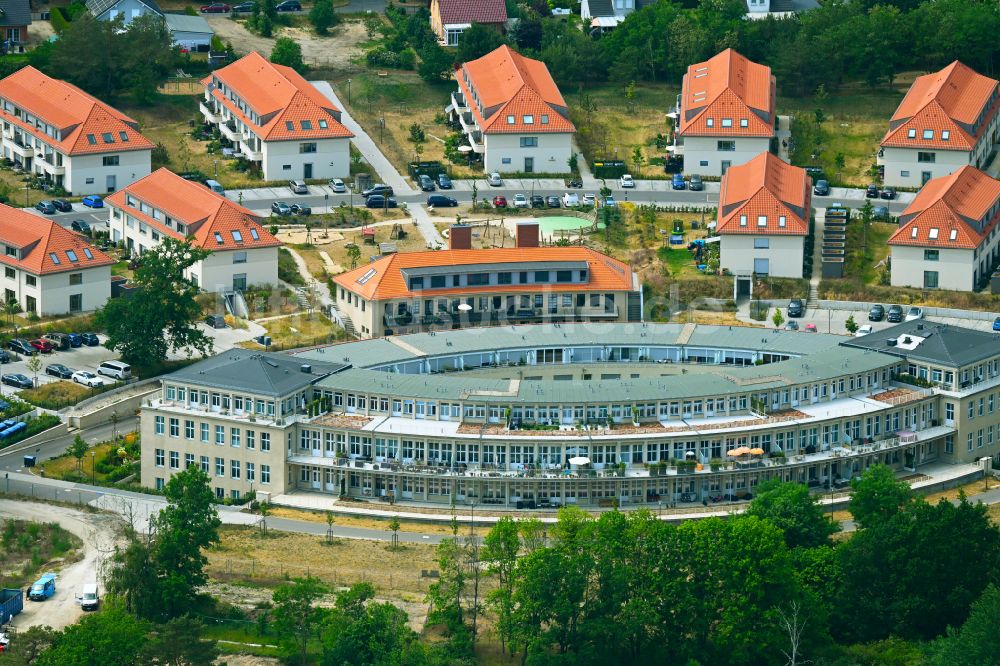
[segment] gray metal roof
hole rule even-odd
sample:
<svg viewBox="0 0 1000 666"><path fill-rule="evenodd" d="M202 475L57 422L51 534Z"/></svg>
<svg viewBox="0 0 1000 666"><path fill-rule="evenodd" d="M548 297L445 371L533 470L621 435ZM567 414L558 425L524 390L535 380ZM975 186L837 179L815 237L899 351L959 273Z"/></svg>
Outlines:
<svg viewBox="0 0 1000 666"><path fill-rule="evenodd" d="M30 4L29 0L0 0L0 26L26 26L32 23Z"/></svg>
<svg viewBox="0 0 1000 666"><path fill-rule="evenodd" d="M172 32L182 32L199 33L211 35L215 33L206 19L202 16L193 16L182 14L165 14L164 16L167 27Z"/></svg>
<svg viewBox="0 0 1000 666"><path fill-rule="evenodd" d="M842 342L843 346L875 350L898 357L958 368L968 366L996 356L1000 351L1000 334L964 328L922 320L914 320ZM907 336L925 338L911 350L898 346ZM896 345L890 344L890 340L897 341Z"/></svg>
<svg viewBox="0 0 1000 666"><path fill-rule="evenodd" d="M164 381L173 381L213 388L240 391L261 395L280 397L294 393L315 383L324 377L345 368L344 364L316 362L280 353L270 353L235 348L181 369L165 377ZM311 365L310 372L303 372L303 365Z"/></svg>

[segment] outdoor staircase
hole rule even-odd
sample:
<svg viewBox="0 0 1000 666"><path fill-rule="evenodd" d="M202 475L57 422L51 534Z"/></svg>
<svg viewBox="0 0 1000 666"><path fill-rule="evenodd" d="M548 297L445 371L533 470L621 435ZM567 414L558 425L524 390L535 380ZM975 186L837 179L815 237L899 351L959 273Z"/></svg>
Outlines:
<svg viewBox="0 0 1000 666"><path fill-rule="evenodd" d="M235 317L245 319L249 318L249 311L244 297L241 291L227 291L222 294L224 305L227 313Z"/></svg>
<svg viewBox="0 0 1000 666"><path fill-rule="evenodd" d="M356 338L360 336L358 336L351 320L346 314L340 313L340 317L343 323L343 326L348 338Z"/></svg>
<svg viewBox="0 0 1000 666"><path fill-rule="evenodd" d="M806 309L814 309L818 307L818 285L810 284L810 288L808 298L806 302Z"/></svg>

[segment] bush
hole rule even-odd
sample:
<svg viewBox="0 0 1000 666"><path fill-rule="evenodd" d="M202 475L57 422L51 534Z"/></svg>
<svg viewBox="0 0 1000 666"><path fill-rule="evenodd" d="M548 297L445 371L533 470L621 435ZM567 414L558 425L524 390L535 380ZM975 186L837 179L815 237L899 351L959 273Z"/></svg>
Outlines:
<svg viewBox="0 0 1000 666"><path fill-rule="evenodd" d="M51 11L50 16L50 22L56 34L60 34L69 28L69 22L63 13L63 8L54 7Z"/></svg>
<svg viewBox="0 0 1000 666"><path fill-rule="evenodd" d="M400 68L400 58L399 54L381 46L366 51L366 61L369 67L377 67Z"/></svg>

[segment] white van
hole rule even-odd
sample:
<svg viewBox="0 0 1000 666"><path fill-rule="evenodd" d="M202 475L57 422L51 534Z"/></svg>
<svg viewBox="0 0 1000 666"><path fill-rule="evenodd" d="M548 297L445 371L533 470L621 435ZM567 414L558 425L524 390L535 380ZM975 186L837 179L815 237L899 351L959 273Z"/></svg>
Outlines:
<svg viewBox="0 0 1000 666"><path fill-rule="evenodd" d="M103 362L98 366L97 373L103 375L119 380L124 381L131 378L131 369L129 365L123 362L111 360Z"/></svg>
<svg viewBox="0 0 1000 666"><path fill-rule="evenodd" d="M83 584L82 593L76 596L76 600L81 606L82 610L97 610L100 602L98 592L98 588L96 583Z"/></svg>

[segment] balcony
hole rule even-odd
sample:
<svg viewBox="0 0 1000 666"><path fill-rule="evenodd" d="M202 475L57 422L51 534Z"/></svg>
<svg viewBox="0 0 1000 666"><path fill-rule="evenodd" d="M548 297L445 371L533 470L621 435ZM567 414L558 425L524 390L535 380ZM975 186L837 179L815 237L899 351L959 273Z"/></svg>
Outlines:
<svg viewBox="0 0 1000 666"><path fill-rule="evenodd" d="M10 148L14 154L24 158L32 158L35 156L34 149L24 144L20 137L16 134L10 143Z"/></svg>
<svg viewBox="0 0 1000 666"><path fill-rule="evenodd" d="M199 109L208 123L219 124L225 120L222 114L215 111L203 102L199 103Z"/></svg>
<svg viewBox="0 0 1000 666"><path fill-rule="evenodd" d="M246 134L242 129L238 129L234 121L231 120L218 126L219 127L221 134L235 144L238 144L246 138Z"/></svg>
<svg viewBox="0 0 1000 666"><path fill-rule="evenodd" d="M451 327L454 323L463 326L502 326L517 322L566 321L613 320L619 317L619 308L592 307L549 308L518 308L480 312L440 312L436 314L413 315L409 312L383 316L383 325L397 333L416 331L428 327Z"/></svg>
<svg viewBox="0 0 1000 666"><path fill-rule="evenodd" d="M483 140L482 133L477 130L466 133L470 145L475 153L481 154L485 152L485 146Z"/></svg>
<svg viewBox="0 0 1000 666"><path fill-rule="evenodd" d="M263 160L262 150L258 149L255 149L248 144L244 138L239 144L240 151L247 160L255 162L259 162Z"/></svg>
<svg viewBox="0 0 1000 666"><path fill-rule="evenodd" d="M462 128L465 132L470 133L479 129L474 116L470 111L464 111L459 114L459 121Z"/></svg>
<svg viewBox="0 0 1000 666"><path fill-rule="evenodd" d="M457 110L467 109L467 105L463 93L456 91L451 94L451 102L453 107Z"/></svg>

